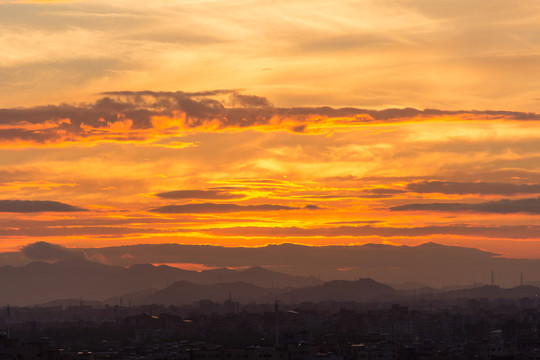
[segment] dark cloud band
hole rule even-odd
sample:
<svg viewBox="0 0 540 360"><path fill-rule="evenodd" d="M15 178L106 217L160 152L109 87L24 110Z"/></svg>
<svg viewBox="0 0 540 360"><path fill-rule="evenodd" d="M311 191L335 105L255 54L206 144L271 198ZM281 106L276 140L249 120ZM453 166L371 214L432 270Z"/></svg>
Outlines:
<svg viewBox="0 0 540 360"><path fill-rule="evenodd" d="M46 242L40 241L24 246L20 251L28 258L34 260L48 260L71 259L83 259L85 254L81 251L67 248L63 246Z"/></svg>
<svg viewBox="0 0 540 360"><path fill-rule="evenodd" d="M228 192L215 190L179 190L175 191L171 191L154 194L158 197L165 199L236 199L243 198L245 195L237 194L233 194Z"/></svg>
<svg viewBox="0 0 540 360"><path fill-rule="evenodd" d="M467 194L483 194L488 195L492 194L501 195L530 194L536 194L540 193L540 184L523 184L501 183L475 182L459 182L437 181L423 181L419 182L411 183L406 186L407 190L419 193L431 193L454 194L458 194L462 195Z"/></svg>
<svg viewBox="0 0 540 360"><path fill-rule="evenodd" d="M197 204L169 205L156 208L149 210L152 212L174 214L174 213L181 214L215 213L249 212L260 212L286 210L297 210L303 208L297 207L293 207L281 205L268 204L254 205L221 204L215 203L199 203ZM319 208L314 205L307 205L304 209L315 210Z"/></svg>
<svg viewBox="0 0 540 360"><path fill-rule="evenodd" d="M9 142L27 142L42 144L72 141L82 138L108 139L118 141L145 141L149 135L143 131L154 127L153 119L158 116L178 119L177 128L195 128L208 125L222 129L233 127L242 128L279 123L280 119L297 119L293 125L288 120L282 125L292 131L302 133L309 127L308 120L311 116L332 117L348 117L347 122L351 126L374 122L386 122L414 118L418 121L444 115L473 117L479 119L496 117L521 121L540 120L540 114L502 111L451 111L427 109L423 110L410 108L377 110L322 107L281 108L273 107L269 100L261 96L240 94L237 90L216 90L199 92L162 92L146 91L134 92L124 91L101 93L103 97L92 103L52 105L26 108L10 108L0 109L0 141ZM124 121L129 131L122 131L112 125Z"/></svg>
<svg viewBox="0 0 540 360"><path fill-rule="evenodd" d="M419 237L437 235L446 235L469 236L492 238L529 239L538 239L540 226L483 226L461 225L450 225L415 227L381 227L366 225L364 226L344 226L320 228L278 227L240 227L218 228L203 230L202 232L212 235L219 236L240 236L263 237L362 237L369 236L392 237Z"/></svg>
<svg viewBox="0 0 540 360"><path fill-rule="evenodd" d="M431 211L454 212L462 212L467 211L505 214L514 213L519 213L540 214L540 198L531 198L527 199L507 200L508 199L473 204L461 203L432 203L420 204L418 203L395 206L390 208L391 211Z"/></svg>
<svg viewBox="0 0 540 360"><path fill-rule="evenodd" d="M26 213L43 212L73 212L88 211L78 207L63 203L55 201L48 201L26 200L0 200L0 212Z"/></svg>

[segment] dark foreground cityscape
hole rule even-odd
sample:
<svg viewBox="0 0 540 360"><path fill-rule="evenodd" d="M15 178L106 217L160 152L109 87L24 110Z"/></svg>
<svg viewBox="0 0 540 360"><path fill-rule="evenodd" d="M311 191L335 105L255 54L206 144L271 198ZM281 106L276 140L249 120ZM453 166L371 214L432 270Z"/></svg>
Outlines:
<svg viewBox="0 0 540 360"><path fill-rule="evenodd" d="M230 299L221 303L203 299L189 306L117 306L87 304L83 302L44 307L3 307L1 320L0 359L148 359L217 360L308 360L312 359L345 360L368 359L540 359L540 298L503 299L449 299L427 296L397 303L385 302L360 303L327 301L318 303L304 302L293 306L283 302L243 305Z"/></svg>

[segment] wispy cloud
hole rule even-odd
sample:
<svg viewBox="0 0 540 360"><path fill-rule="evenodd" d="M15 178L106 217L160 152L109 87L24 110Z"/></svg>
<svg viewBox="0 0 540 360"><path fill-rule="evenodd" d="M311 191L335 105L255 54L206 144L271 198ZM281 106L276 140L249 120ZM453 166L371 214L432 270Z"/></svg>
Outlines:
<svg viewBox="0 0 540 360"><path fill-rule="evenodd" d="M49 102L67 97L71 100L123 84L128 88L168 89L179 84L188 89L228 87L262 90L281 106L294 106L320 104L339 106L361 104L373 108L414 106L421 108L482 109L491 108L539 110L534 80L539 56L537 36L531 29L538 23L537 6L532 0L488 6L480 0L458 1L453 9L441 2L419 1L402 2L346 1L330 4L323 0L274 1L270 4L263 1L254 1L247 8L244 1L102 1L31 1L1 1L2 44L9 68L13 70L9 84L0 87L0 93L7 103L28 104L28 94L41 95L38 100ZM96 62L97 59L126 59L119 62ZM57 65L67 63L73 68L68 71ZM24 65L26 71L17 71Z"/></svg>

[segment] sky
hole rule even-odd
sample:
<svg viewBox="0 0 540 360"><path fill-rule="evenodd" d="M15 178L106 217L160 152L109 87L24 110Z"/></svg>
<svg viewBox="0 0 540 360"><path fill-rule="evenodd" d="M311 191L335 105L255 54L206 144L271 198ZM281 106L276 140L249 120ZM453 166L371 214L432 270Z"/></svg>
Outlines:
<svg viewBox="0 0 540 360"><path fill-rule="evenodd" d="M281 1L218 0L4 1L0 1L0 164L0 251L15 251L32 242L45 241L68 247L99 247L146 243L211 244L229 246L259 246L284 242L313 245L382 243L415 245L426 242L481 248L507 257L540 258L540 89L540 3L532 0L503 1L495 0L360 0L350 1L294 0Z"/></svg>

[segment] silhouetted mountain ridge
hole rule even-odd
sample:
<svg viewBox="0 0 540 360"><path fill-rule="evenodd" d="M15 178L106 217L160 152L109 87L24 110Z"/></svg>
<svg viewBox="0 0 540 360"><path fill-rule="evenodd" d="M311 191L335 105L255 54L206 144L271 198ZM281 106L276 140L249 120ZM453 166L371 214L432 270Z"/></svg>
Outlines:
<svg viewBox="0 0 540 360"><path fill-rule="evenodd" d="M210 284L240 281L266 287L295 287L317 283L317 279L313 277L302 277L283 274L264 269L242 270L218 269L200 272L184 270L164 265L156 266L149 264L139 264L126 268L92 262L82 258L70 258L51 263L36 261L21 267L5 266L0 268L0 304L27 305L49 302L58 299L83 299L87 301L97 301L115 297L128 293L132 293L146 290L163 288L179 280L187 280L193 283Z"/></svg>
<svg viewBox="0 0 540 360"><path fill-rule="evenodd" d="M122 295L124 304L128 302L134 305L147 305L156 304L180 306L190 304L203 300L208 300L218 303L223 303L229 299L241 303L255 302L260 303L271 303L277 298L284 303L294 304L309 302L319 303L327 301L350 302L361 302L398 301L407 298L413 298L428 296L435 299L452 299L537 298L540 294L540 288L532 286L522 286L511 288L503 288L489 285L457 290L445 291L428 288L414 290L403 290L399 291L387 285L379 283L369 278L365 278L354 281L340 280L327 282L320 285L293 289L289 288L264 288L248 283L240 281L227 283L207 284L198 284L185 280L177 281L165 288L158 290L148 290ZM67 299L53 301L43 305L70 305L77 304L79 300ZM109 304L118 304L121 297L116 297L105 302Z"/></svg>
<svg viewBox="0 0 540 360"><path fill-rule="evenodd" d="M135 262L166 263L193 263L213 267L223 267L232 268L262 266L293 275L309 276L314 275L319 276L326 281L340 279L347 280L368 277L387 283L397 283L409 281L421 282L436 288L443 282L450 284L459 284L479 282L489 283L491 270L495 272L498 283L509 286L519 279L519 274L524 273L527 281L540 280L540 259L513 259L501 257L495 253L469 247L444 245L432 241L414 246L408 245L368 244L356 246L307 246L287 243L253 248L245 247L229 247L206 245L188 245L174 244L136 245L83 250L90 257L98 255L115 264L129 265Z"/></svg>
<svg viewBox="0 0 540 360"><path fill-rule="evenodd" d="M137 296L130 298L124 295L125 299L130 299L133 304L146 304L183 305L206 299L216 302L223 302L230 297L235 301L243 303L252 301L265 303L272 302L277 295L281 301L289 303L333 301L362 302L378 300L386 300L397 297L401 294L389 286L377 282L372 279L361 279L354 281L337 280L315 286L311 286L294 289L286 288L263 288L244 282L223 283L210 285L196 284L184 280L176 282L167 288L142 296Z"/></svg>
<svg viewBox="0 0 540 360"><path fill-rule="evenodd" d="M536 276L540 277L540 260L503 258L478 249L444 245L430 242L415 246L396 246L381 244L369 244L361 246L307 246L291 244L271 245L256 248L169 244L124 246L94 249L60 249L60 255L67 254L64 259L54 263L36 261L21 267L8 266L0 267L0 304L27 304L42 303L56 299L69 298L92 300L102 300L151 289L162 289L180 280L206 285L223 283L246 282L262 288L296 288L316 285L323 281L370 278L382 283L403 283L409 280L428 285L420 290L415 286L404 294L439 293L440 283L446 283L445 293L455 284L488 283L493 272L498 284L507 286L519 280L521 274L532 284ZM172 264L191 263L220 268L198 272L185 270L165 265L156 266L151 263ZM347 298L363 298L351 289L333 291L338 296L345 291L351 291ZM110 265L88 261L84 258L100 259L114 265ZM323 298L323 291L319 294L314 290L314 299ZM241 268L245 270L234 270L222 267ZM283 272L275 272L270 269L278 269Z"/></svg>
<svg viewBox="0 0 540 360"><path fill-rule="evenodd" d="M246 302L264 299L270 294L275 292L271 289L265 289L249 283L239 281L230 283L222 283L209 285L203 284L195 284L185 280L176 282L167 288L142 296L132 298L131 302L138 305L145 304L182 305L193 303L200 300L209 300L220 303L230 298L240 302Z"/></svg>
<svg viewBox="0 0 540 360"><path fill-rule="evenodd" d="M308 301L313 302L330 301L351 301L362 302L394 297L400 294L390 286L377 282L370 278L364 278L354 281L338 280L327 282L317 286L307 287L292 290L281 295L282 299L287 302L304 302Z"/></svg>

